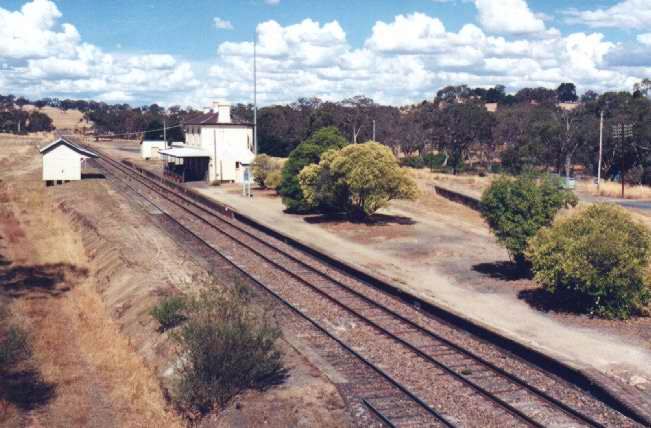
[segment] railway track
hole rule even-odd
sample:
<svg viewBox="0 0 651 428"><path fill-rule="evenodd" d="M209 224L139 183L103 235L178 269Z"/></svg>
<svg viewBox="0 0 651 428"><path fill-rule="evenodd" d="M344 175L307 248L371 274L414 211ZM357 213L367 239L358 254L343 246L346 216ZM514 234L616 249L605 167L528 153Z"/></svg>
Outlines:
<svg viewBox="0 0 651 428"><path fill-rule="evenodd" d="M321 332L374 372L376 377L371 381L364 375L355 378L355 363L339 357L338 350L325 345L322 353L329 360L348 362L339 364L344 371L348 370L359 390L354 393L377 421L390 426L595 426L636 426L634 422L569 384L495 347L457 331L454 327L425 315L414 308L357 280L284 243L198 203L161 183L101 154L100 165L115 178L124 182L136 193L150 202L239 270L299 314Z"/></svg>

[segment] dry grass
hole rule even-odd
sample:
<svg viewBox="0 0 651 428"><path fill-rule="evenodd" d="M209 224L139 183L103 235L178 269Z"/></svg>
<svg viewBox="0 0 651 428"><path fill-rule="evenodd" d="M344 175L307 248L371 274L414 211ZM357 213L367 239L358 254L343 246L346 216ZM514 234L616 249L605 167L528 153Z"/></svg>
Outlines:
<svg viewBox="0 0 651 428"><path fill-rule="evenodd" d="M58 129L75 129L90 128L93 123L88 123L84 120L84 116L82 112L78 110L69 110L65 111L61 109L55 108L48 106L39 109L32 105L27 105L22 108L27 111L37 110L49 116L52 120L54 126Z"/></svg>
<svg viewBox="0 0 651 428"><path fill-rule="evenodd" d="M427 169L422 169L406 168L410 176L416 180L421 184L429 185L430 184L439 184L453 188L476 194L481 194L491 183L496 175L489 175L482 177L475 175L455 175L436 172L432 172Z"/></svg>
<svg viewBox="0 0 651 428"><path fill-rule="evenodd" d="M31 332L33 339L34 359L46 382L56 385L56 397L31 421L38 426L72 426L116 424L120 426L183 426L182 422L168 408L156 376L133 349L129 340L120 331L97 292L92 271L79 235L71 228L57 208L55 202L36 177L31 174L18 183L8 183L5 188L8 212L15 221L7 223L8 215L1 227L17 228L16 221L20 224L23 234L11 233L19 242L12 243L8 256L15 266L25 266L28 273L31 267L56 266L62 271L64 280L51 289L41 291L37 286L25 290L25 298L16 299L14 306L16 313ZM28 274L24 284L29 284L32 279ZM88 270L92 273L88 276L84 273Z"/></svg>
<svg viewBox="0 0 651 428"><path fill-rule="evenodd" d="M617 198L621 198L621 183L612 181L602 180L601 184L598 190L596 184L590 181L585 181L577 182L577 191L591 194L595 196L599 196ZM651 187L642 185L625 185L625 199L651 199Z"/></svg>

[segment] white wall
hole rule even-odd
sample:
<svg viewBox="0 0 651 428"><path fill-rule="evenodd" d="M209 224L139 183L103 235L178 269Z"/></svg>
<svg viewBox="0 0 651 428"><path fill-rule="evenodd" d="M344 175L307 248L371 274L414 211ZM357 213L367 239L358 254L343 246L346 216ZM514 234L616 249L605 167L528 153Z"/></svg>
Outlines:
<svg viewBox="0 0 651 428"><path fill-rule="evenodd" d="M160 159L159 151L165 149L165 141L143 141L141 144L141 157L144 159Z"/></svg>
<svg viewBox="0 0 651 428"><path fill-rule="evenodd" d="M43 181L58 180L81 180L81 160L86 158L64 144L60 145L43 155Z"/></svg>
<svg viewBox="0 0 651 428"><path fill-rule="evenodd" d="M253 128L246 126L235 126L231 125L227 126L212 125L212 126L201 126L200 143L201 147L209 153L211 157L209 167L208 181L220 180L221 181L241 181L241 172L236 171L236 160L229 158L226 150L226 146L233 147L237 146L251 150L253 143Z"/></svg>

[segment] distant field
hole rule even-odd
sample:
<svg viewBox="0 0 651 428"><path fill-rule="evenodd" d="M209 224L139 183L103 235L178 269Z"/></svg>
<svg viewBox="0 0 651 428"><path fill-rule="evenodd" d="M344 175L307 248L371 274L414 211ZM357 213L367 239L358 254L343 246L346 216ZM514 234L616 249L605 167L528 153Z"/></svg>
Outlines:
<svg viewBox="0 0 651 428"><path fill-rule="evenodd" d="M27 105L22 108L29 111L37 110L48 115L53 121L54 126L58 129L80 129L92 127L92 123L87 123L83 118L83 113L78 110L68 110L66 111L48 106L38 109L32 105Z"/></svg>

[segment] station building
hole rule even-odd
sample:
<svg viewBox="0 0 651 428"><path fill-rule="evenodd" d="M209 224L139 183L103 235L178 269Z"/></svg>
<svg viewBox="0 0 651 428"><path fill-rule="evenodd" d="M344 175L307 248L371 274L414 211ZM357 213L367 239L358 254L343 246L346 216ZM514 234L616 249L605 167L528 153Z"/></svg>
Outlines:
<svg viewBox="0 0 651 428"><path fill-rule="evenodd" d="M253 147L253 124L231 116L230 104L219 102L214 104L211 109L188 120L183 124L186 140L184 146L177 145L159 152L165 164L165 175L178 181L199 181L204 180L209 183L218 182L243 182L246 168L252 163L254 158Z"/></svg>
<svg viewBox="0 0 651 428"><path fill-rule="evenodd" d="M68 181L74 181L81 180L82 176L82 171L85 165L87 159L99 157L98 155L73 143L69 140L65 138L60 138L40 149L40 152L43 156L43 179L48 186L55 184L61 184Z"/></svg>

